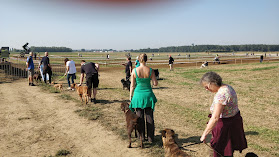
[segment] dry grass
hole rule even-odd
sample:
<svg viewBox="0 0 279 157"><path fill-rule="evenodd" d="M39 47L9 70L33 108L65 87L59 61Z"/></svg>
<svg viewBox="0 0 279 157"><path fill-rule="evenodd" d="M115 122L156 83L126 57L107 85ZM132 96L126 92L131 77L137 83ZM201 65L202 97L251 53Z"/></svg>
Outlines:
<svg viewBox="0 0 279 157"><path fill-rule="evenodd" d="M239 107L244 120L244 125L249 147L244 153L250 151L254 152L260 156L277 156L279 153L279 129L278 122L279 108L278 90L279 92L278 74L279 70L278 66L278 62L271 63L259 63L236 65L223 65L211 66L207 69L186 68L176 68L175 71L170 72L166 69L160 69L160 77L164 79L159 81L159 86L154 88L153 90L158 100L155 111L156 135L159 136L159 131L164 128L172 128L179 134L180 143L186 145L198 141L201 134L206 125L210 105L214 95L206 91L200 86L198 81L205 72L210 71L215 71L223 77L224 82L233 86L237 92L239 101ZM115 71L112 73L106 72L102 73L100 78L102 86L109 90L100 90L99 97L106 100L114 100L114 103L104 104L103 109L107 115L106 121L110 121L110 125L120 122L121 125L116 125L113 127L124 128L124 118L119 108L118 103L119 100L127 100L129 95L127 91L121 91L120 79L126 75L120 71ZM190 153L194 156L204 156L202 149L208 149L203 144L189 147ZM237 153L234 156L244 156Z"/></svg>
<svg viewBox="0 0 279 157"><path fill-rule="evenodd" d="M159 86L153 89L158 100L154 113L156 130L155 128L156 141L152 145L145 143L148 148L141 151L144 153L148 153L152 156L163 156L163 150L159 131L165 128L172 128L179 136L179 143L184 146L193 143L198 142L201 134L206 125L210 105L214 96L215 95L204 90L199 84L199 80L204 73L208 71L214 71L218 73L222 76L224 82L231 85L236 91L238 95L239 106L244 122L244 128L248 144L248 149L244 150L242 154L235 153L235 157L243 156L248 152L253 152L260 156L279 156L279 127L278 123L279 119L279 99L278 95L279 87L279 62L270 62L268 63L233 64L210 66L206 69L201 69L193 67L185 67L175 68L175 70L170 72L165 68L159 68L160 77L164 79L159 81ZM127 139L124 114L120 109L120 102L129 100L129 92L126 90L122 90L122 85L119 81L126 76L123 69L119 70L105 70L100 72L100 84L97 96L98 104L92 104L86 107L82 106L82 110L76 111L79 115L84 111L88 116L92 110L98 117L98 121L102 123L107 128L113 131L125 140ZM185 147L186 152L194 156L206 156L207 145L193 145ZM76 93L71 91L62 91L74 98L77 98ZM133 147L139 147L138 143L134 143ZM64 95L69 102L71 99Z"/></svg>

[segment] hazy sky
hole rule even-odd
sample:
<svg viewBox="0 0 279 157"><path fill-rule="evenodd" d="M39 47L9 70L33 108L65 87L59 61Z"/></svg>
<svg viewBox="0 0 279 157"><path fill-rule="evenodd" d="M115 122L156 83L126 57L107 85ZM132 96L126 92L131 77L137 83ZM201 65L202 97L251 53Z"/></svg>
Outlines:
<svg viewBox="0 0 279 157"><path fill-rule="evenodd" d="M0 0L0 46L8 46L11 48L19 48L27 42L29 42L29 46L62 46L69 47L73 49L114 49L121 50L125 49L154 48L173 46L190 45L193 43L197 45L206 44L217 44L221 45L242 44L279 44L279 0L174 0L167 2L155 3L118 5L113 5L94 3L84 3L84 4L69 2L71 0Z"/></svg>

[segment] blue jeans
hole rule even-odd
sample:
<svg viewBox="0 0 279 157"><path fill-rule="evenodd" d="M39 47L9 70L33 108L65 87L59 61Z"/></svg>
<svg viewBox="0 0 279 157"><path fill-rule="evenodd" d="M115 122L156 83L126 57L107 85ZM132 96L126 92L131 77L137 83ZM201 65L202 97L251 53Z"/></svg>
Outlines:
<svg viewBox="0 0 279 157"><path fill-rule="evenodd" d="M67 74L68 87L69 85L69 88L71 84L70 83L70 78L71 76L72 85L74 83L74 79L76 79L76 77L75 73L73 74Z"/></svg>

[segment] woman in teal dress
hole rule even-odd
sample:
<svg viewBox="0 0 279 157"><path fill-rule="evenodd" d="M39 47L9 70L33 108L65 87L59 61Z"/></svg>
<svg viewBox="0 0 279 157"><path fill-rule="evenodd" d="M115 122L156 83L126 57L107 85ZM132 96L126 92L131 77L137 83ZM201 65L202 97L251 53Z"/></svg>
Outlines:
<svg viewBox="0 0 279 157"><path fill-rule="evenodd" d="M153 113L155 105L157 101L157 100L152 90L151 84L150 81L155 87L158 84L154 71L150 68L146 66L147 56L146 54L140 54L139 58L140 66L136 68L132 71L131 79L130 94L130 99L131 101L130 108L132 111L136 111L136 114L140 117L140 121L143 125L144 127L146 122L148 142L153 142L154 140L154 122ZM144 120L144 115L145 113L146 120ZM145 131L143 133L145 138ZM145 130L145 126L144 129Z"/></svg>

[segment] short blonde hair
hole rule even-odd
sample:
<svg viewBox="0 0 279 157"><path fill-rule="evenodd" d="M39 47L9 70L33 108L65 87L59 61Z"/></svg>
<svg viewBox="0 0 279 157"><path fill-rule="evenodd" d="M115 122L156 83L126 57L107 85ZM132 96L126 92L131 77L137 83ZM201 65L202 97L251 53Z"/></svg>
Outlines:
<svg viewBox="0 0 279 157"><path fill-rule="evenodd" d="M143 54L140 54L138 59L140 63L145 63L147 60L147 56L144 52Z"/></svg>

